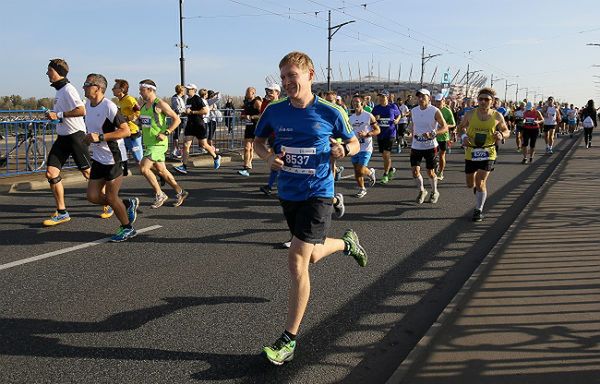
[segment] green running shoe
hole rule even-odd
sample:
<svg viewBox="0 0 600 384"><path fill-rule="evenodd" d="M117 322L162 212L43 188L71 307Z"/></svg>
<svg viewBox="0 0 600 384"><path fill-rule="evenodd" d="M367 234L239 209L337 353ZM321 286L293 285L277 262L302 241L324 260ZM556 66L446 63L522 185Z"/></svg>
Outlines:
<svg viewBox="0 0 600 384"><path fill-rule="evenodd" d="M358 236L352 229L348 229L342 237L342 239L348 247L348 251L346 251L346 254L353 257L355 259L359 266L364 267L367 265L368 257L366 252L359 242Z"/></svg>
<svg viewBox="0 0 600 384"><path fill-rule="evenodd" d="M388 173L388 178L390 182L393 178L396 172L396 168L391 168L389 172Z"/></svg>
<svg viewBox="0 0 600 384"><path fill-rule="evenodd" d="M389 179L388 174L384 174L381 179L380 182L380 184L384 185L388 183L389 181Z"/></svg>
<svg viewBox="0 0 600 384"><path fill-rule="evenodd" d="M262 352L262 353L272 364L280 366L281 365L292 360L294 356L294 352L296 345L296 341L294 340L287 341L280 337L270 346L264 346Z"/></svg>

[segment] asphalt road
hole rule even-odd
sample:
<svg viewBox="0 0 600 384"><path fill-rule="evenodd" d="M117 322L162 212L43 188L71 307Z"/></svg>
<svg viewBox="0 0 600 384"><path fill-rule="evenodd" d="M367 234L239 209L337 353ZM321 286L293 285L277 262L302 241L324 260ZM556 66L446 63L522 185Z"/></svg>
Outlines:
<svg viewBox="0 0 600 384"><path fill-rule="evenodd" d="M236 164L229 164L218 171L197 168L178 180L191 194L182 207L172 208L173 198L157 211L150 208L151 191L140 175L126 178L121 195L141 197L141 212L135 226L138 230L160 225L123 244L101 243L2 270L5 264L104 239L117 228L117 219L99 220L100 209L86 203L84 185L67 188L67 203L73 221L53 228L42 228L41 223L54 209L50 191L36 191L0 196L0 383L196 383L207 382L240 383L384 383L548 176L574 140L559 137L554 156L539 155L532 165L521 165L512 137L501 149L500 160L490 180L485 222L471 223L474 194L464 186L463 155L460 149L447 156L449 161L438 204L415 205L416 189L410 173L407 152L393 156L398 177L386 186L376 185L363 200L354 198L355 186L352 178L343 179L336 187L346 195L347 214L334 222L330 235L339 236L349 227L355 228L370 256L368 267L361 270L351 258L336 253L311 268L312 292L294 361L281 367L270 366L258 355L262 345L273 341L283 331L287 298L286 251L276 246L289 238L277 199L265 197L257 189L266 182L267 170L258 159L252 177L244 178L235 174ZM380 155L371 162L382 174Z"/></svg>

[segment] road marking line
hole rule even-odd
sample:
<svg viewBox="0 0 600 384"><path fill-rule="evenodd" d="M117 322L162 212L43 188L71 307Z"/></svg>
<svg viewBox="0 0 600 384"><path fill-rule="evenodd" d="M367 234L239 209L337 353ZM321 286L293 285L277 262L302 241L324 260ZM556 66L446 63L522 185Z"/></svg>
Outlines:
<svg viewBox="0 0 600 384"><path fill-rule="evenodd" d="M73 251L82 249L98 245L109 242L111 237L107 237L95 241L86 243L71 247L60 250L50 252L40 255L0 265L0 270L4 270L21 265L37 261L66 253ZM137 231L138 234L147 232L156 229L163 227L160 225L154 225L149 227L138 230Z"/></svg>

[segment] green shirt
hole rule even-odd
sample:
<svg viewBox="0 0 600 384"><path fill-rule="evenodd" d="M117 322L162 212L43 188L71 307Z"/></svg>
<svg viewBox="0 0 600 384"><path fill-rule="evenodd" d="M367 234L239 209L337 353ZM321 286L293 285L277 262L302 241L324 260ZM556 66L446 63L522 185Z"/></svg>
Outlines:
<svg viewBox="0 0 600 384"><path fill-rule="evenodd" d="M364 111L371 113L373 109L373 108L367 105L366 104L363 108Z"/></svg>
<svg viewBox="0 0 600 384"><path fill-rule="evenodd" d="M453 126L456 125L452 111L447 107L445 105L441 110L442 115L446 123ZM450 138L449 132L445 132L445 133L437 135L436 138L437 141L448 141Z"/></svg>
<svg viewBox="0 0 600 384"><path fill-rule="evenodd" d="M161 133L167 134L166 116L164 114L155 112L156 105L160 99L156 99L148 108L146 103L141 109L139 119L142 131L142 139L144 147L158 146L168 148L168 139L163 140L161 141L157 139L158 134Z"/></svg>

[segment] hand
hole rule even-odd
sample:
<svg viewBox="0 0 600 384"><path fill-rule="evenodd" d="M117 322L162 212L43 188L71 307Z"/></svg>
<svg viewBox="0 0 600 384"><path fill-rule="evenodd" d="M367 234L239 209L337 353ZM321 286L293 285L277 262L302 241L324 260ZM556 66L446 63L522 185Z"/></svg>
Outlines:
<svg viewBox="0 0 600 384"><path fill-rule="evenodd" d="M99 142L99 135L96 133L88 133L85 138L85 142L88 144L92 143L96 143Z"/></svg>
<svg viewBox="0 0 600 384"><path fill-rule="evenodd" d="M185 112L187 115L191 115L192 114L192 110L189 108L188 107L185 111Z"/></svg>
<svg viewBox="0 0 600 384"><path fill-rule="evenodd" d="M341 143L330 137L331 156L335 159L339 159L344 157L345 155L344 149Z"/></svg>
<svg viewBox="0 0 600 384"><path fill-rule="evenodd" d="M58 116L56 112L51 111L47 111L46 114L47 118L51 120L58 120Z"/></svg>
<svg viewBox="0 0 600 384"><path fill-rule="evenodd" d="M496 131L495 134L496 141L499 141L503 139L504 138L502 133L500 131Z"/></svg>
<svg viewBox="0 0 600 384"><path fill-rule="evenodd" d="M472 146L471 145L471 143L469 137L467 136L462 139L462 145L466 147Z"/></svg>
<svg viewBox="0 0 600 384"><path fill-rule="evenodd" d="M162 141L168 138L167 137L164 133L160 133L156 136L157 140Z"/></svg>
<svg viewBox="0 0 600 384"><path fill-rule="evenodd" d="M358 136L361 138L368 137L368 132L364 131L360 131L359 133L358 131Z"/></svg>
<svg viewBox="0 0 600 384"><path fill-rule="evenodd" d="M281 152L280 154L274 154L274 153L270 156L268 157L267 161L268 165L271 170L277 171L281 170L284 164L283 160L282 160L285 155L285 152Z"/></svg>

